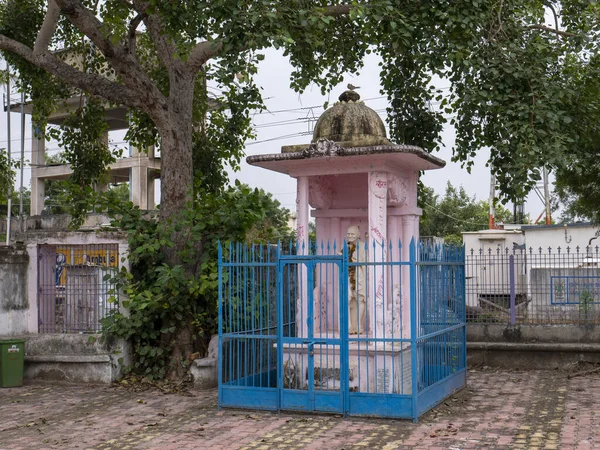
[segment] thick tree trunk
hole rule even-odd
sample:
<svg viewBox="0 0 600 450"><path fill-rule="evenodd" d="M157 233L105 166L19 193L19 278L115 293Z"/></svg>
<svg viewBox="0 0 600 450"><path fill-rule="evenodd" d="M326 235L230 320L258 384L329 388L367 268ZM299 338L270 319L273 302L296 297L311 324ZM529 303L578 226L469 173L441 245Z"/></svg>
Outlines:
<svg viewBox="0 0 600 450"><path fill-rule="evenodd" d="M194 76L189 75L177 79L171 78L171 86L168 104L168 123L158 125L161 141L161 195L159 219L165 224L170 220L177 221L181 213L192 198L193 180L192 145L192 102L194 94ZM181 265L178 254L185 247L185 233L176 233L172 236L174 243L173 247L163 249L170 265Z"/></svg>
<svg viewBox="0 0 600 450"><path fill-rule="evenodd" d="M194 327L190 322L192 318L188 317L178 326L174 333L169 333L164 336L162 347L171 346L171 351L166 374L166 378L170 380L182 380L189 369L191 361L190 356L195 351L194 346Z"/></svg>
<svg viewBox="0 0 600 450"><path fill-rule="evenodd" d="M170 114L173 120L168 129L161 131L161 187L160 220L165 221L176 218L178 213L182 211L191 197L191 189L193 185L192 146L192 137L191 126L181 122L177 123L175 114Z"/></svg>
<svg viewBox="0 0 600 450"><path fill-rule="evenodd" d="M192 198L193 186L192 137L193 126L192 119L194 88L194 76L187 74L182 75L172 73L170 77L170 92L168 102L168 121L157 125L161 138L161 197L159 219L163 223L180 221L180 215ZM187 369L189 356L193 351L193 332L192 317L184 317L174 333L165 336L170 342L171 351L169 368L166 376L170 379L181 379ZM188 232L184 229L178 232L173 231L171 238L174 244L172 247L163 247L162 250L170 266L182 265L189 276L193 276L193 265L183 263L179 253L186 248Z"/></svg>

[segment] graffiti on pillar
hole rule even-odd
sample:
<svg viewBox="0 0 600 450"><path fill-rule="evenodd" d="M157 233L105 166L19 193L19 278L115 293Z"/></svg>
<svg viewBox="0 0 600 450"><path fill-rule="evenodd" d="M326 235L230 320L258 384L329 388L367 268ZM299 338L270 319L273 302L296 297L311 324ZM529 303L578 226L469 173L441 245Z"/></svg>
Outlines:
<svg viewBox="0 0 600 450"><path fill-rule="evenodd" d="M56 256L56 265L55 280L55 284L57 287L61 285L61 279L63 275L64 269L64 267L66 263L66 258L65 254L61 253L57 253Z"/></svg>
<svg viewBox="0 0 600 450"><path fill-rule="evenodd" d="M386 250L385 245L386 241L387 209L388 174L385 172L371 172L369 178L369 235L371 239L370 245L374 245L373 254L373 261L386 261ZM375 288L375 303L371 319L374 326L373 333L378 334L385 332L383 319L384 313L384 270L375 267L372 271L372 281Z"/></svg>
<svg viewBox="0 0 600 450"><path fill-rule="evenodd" d="M61 246L56 248L56 261L55 284L57 287L66 285L66 280L68 268L72 266L88 266L111 267L118 267L118 251L116 246L89 248L84 249L83 246Z"/></svg>
<svg viewBox="0 0 600 450"><path fill-rule="evenodd" d="M388 187L387 178L387 173L383 172L373 172L370 178L370 190L374 198L378 200L374 206L375 212L372 223L370 223L369 232L372 237L376 240L377 244L382 245L386 238L381 230L382 230L385 225L386 217L386 211L387 206L385 201Z"/></svg>
<svg viewBox="0 0 600 450"><path fill-rule="evenodd" d="M402 206L406 204L408 189L406 183L404 179L391 174L388 174L387 184L388 188L388 197L387 201L390 206Z"/></svg>
<svg viewBox="0 0 600 450"><path fill-rule="evenodd" d="M297 231L298 237L298 241L299 243L304 239L305 235L305 228L303 225L299 225L301 226L298 226L298 233Z"/></svg>

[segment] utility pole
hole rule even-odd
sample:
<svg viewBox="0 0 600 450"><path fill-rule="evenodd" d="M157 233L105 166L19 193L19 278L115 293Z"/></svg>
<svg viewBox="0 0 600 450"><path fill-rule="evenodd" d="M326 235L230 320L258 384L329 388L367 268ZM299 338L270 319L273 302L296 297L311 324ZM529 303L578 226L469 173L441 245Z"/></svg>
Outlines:
<svg viewBox="0 0 600 450"><path fill-rule="evenodd" d="M549 191L548 176L548 172L546 167L544 167L543 170L544 197L545 209L545 224L550 226L551 222L550 199Z"/></svg>
<svg viewBox="0 0 600 450"><path fill-rule="evenodd" d="M495 200L495 188L496 180L495 176L491 173L490 186L489 209L489 229L495 229L495 208L494 204Z"/></svg>
<svg viewBox="0 0 600 450"><path fill-rule="evenodd" d="M21 96L21 103L20 107L21 121L21 148L20 171L20 193L19 216L21 223L23 220L23 202L24 174L24 166L25 144L25 114L24 109L25 99L25 95L22 91ZM22 227L20 231L23 231Z"/></svg>
<svg viewBox="0 0 600 450"><path fill-rule="evenodd" d="M10 118L11 114L10 107L10 74L7 67L6 99L7 123L7 154L9 170L11 166L11 129ZM9 183L7 203L7 217L6 240L6 245L10 245L11 227L11 220L12 198L12 183Z"/></svg>

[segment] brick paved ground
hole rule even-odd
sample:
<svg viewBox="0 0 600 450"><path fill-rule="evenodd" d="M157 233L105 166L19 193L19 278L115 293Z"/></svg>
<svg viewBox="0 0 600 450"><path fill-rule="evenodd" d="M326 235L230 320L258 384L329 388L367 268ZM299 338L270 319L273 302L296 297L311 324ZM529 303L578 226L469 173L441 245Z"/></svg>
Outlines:
<svg viewBox="0 0 600 450"><path fill-rule="evenodd" d="M409 421L364 419L325 415L305 415L217 409L215 391L194 393L189 396L161 393L157 391L134 392L118 387L80 385L30 384L22 388L0 389L0 449L276 449L429 449L592 449L600 446L600 373L568 378L564 372L524 372L483 370L469 372L468 387L414 424Z"/></svg>

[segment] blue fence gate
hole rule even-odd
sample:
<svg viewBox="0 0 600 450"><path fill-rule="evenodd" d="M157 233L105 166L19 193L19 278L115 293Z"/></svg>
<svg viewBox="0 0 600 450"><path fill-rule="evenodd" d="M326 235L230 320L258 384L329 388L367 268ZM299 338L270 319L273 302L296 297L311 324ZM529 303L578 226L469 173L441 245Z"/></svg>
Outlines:
<svg viewBox="0 0 600 450"><path fill-rule="evenodd" d="M307 249L299 249L291 246L232 244L219 248L219 405L229 407L330 412L346 414L416 419L466 383L465 275L463 248L411 243L406 249L399 243L369 248L368 244L360 242L356 245L313 245Z"/></svg>

